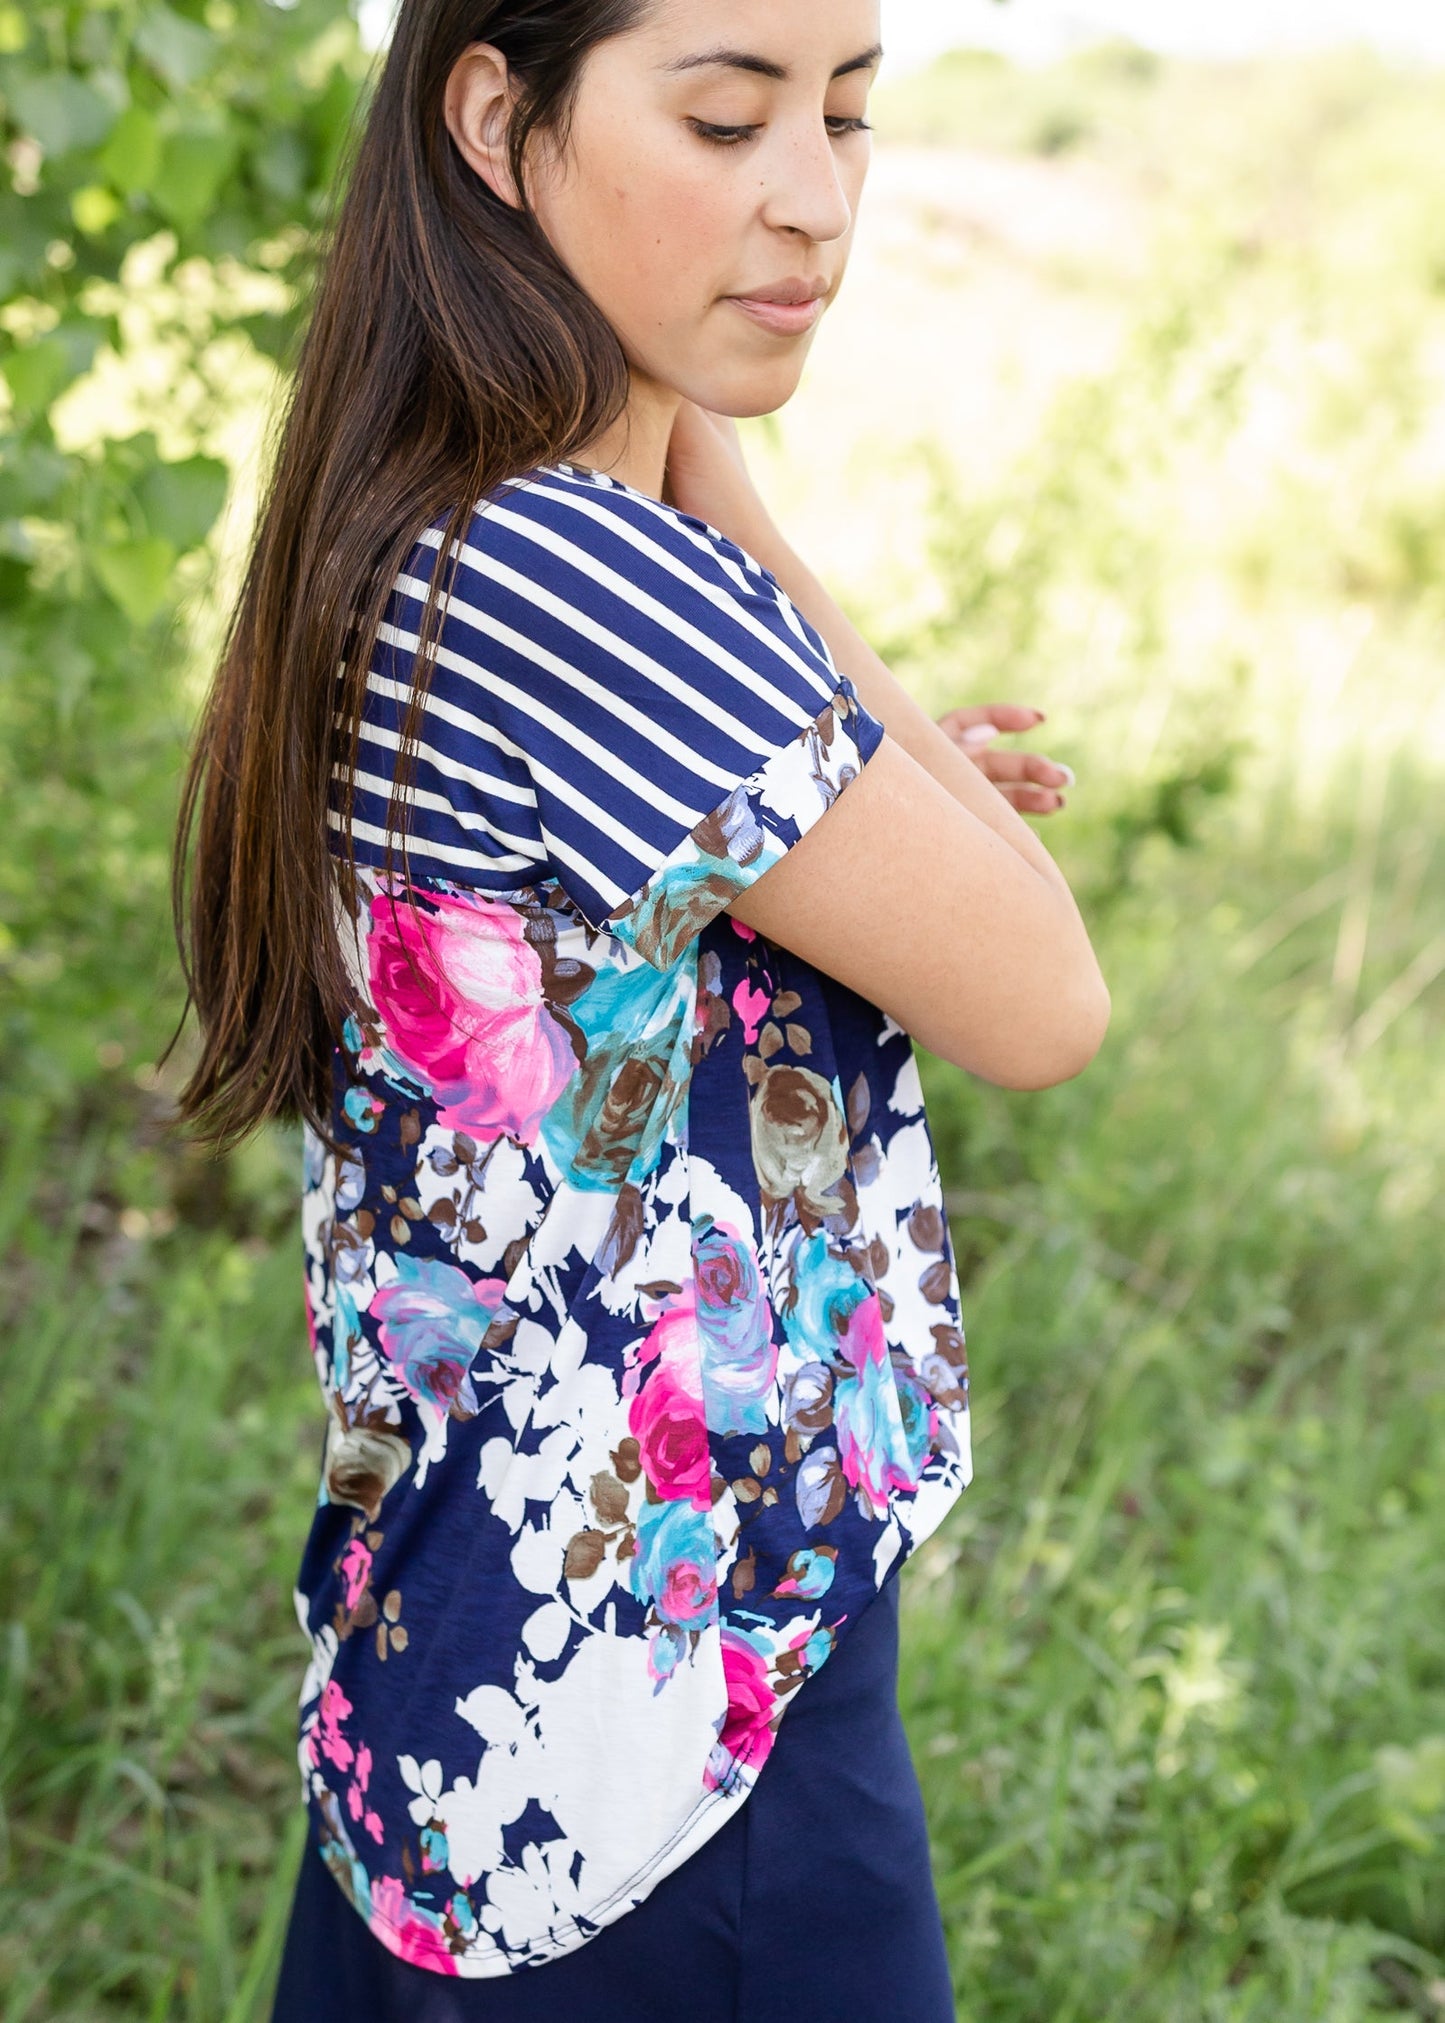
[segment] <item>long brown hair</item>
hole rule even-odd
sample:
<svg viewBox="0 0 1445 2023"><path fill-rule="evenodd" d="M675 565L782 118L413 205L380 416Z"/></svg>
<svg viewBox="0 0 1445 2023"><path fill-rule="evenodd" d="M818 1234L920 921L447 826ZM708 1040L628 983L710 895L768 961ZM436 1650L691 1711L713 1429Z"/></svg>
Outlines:
<svg viewBox="0 0 1445 2023"><path fill-rule="evenodd" d="M445 514L442 555L463 530L473 505L510 477L572 456L624 413L630 380L618 337L552 251L528 205L508 206L466 165L447 132L443 109L448 74L469 43L495 44L520 84L510 143L514 183L525 192L524 157L534 133L564 146L582 65L592 48L636 23L646 0L403 0L324 264L253 552L184 781L173 868L173 905L188 998L200 1025L200 1056L179 1098L180 1117L217 1150L233 1145L265 1120L305 1118L328 1139L332 1056L346 1010L347 975L334 922L334 857L327 824L333 767L341 757L342 856L352 864L350 783L367 672L393 580L422 530ZM429 660L422 644L387 826L404 839L406 770ZM441 567L434 572L423 641L445 585Z"/></svg>

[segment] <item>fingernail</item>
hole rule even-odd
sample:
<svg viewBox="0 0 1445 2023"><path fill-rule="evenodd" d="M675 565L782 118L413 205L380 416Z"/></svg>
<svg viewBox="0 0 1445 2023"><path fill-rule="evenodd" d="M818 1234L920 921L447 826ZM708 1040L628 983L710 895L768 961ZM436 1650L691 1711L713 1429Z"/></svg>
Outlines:
<svg viewBox="0 0 1445 2023"><path fill-rule="evenodd" d="M977 724L964 729L961 734L962 742L968 745L977 747L985 745L997 738L999 731L997 725L987 724Z"/></svg>
<svg viewBox="0 0 1445 2023"><path fill-rule="evenodd" d="M1055 762L1056 770L1064 775L1064 783L1071 788L1076 784L1076 778L1072 768L1059 762Z"/></svg>

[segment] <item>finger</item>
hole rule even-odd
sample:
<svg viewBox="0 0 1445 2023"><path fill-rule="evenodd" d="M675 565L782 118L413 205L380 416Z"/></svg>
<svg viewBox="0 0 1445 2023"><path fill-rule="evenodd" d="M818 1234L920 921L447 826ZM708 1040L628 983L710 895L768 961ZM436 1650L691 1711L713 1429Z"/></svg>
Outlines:
<svg viewBox="0 0 1445 2023"><path fill-rule="evenodd" d="M995 784L1028 782L1041 787L1056 789L1075 785L1073 770L1039 754L1004 750L990 750L978 755L977 764Z"/></svg>
<svg viewBox="0 0 1445 2023"><path fill-rule="evenodd" d="M957 707L945 713L939 720L942 726L952 734L973 728L991 725L1000 733L1011 734L1029 731L1046 720L1044 712L1032 706L998 703Z"/></svg>
<svg viewBox="0 0 1445 2023"><path fill-rule="evenodd" d="M1027 784L1004 784L999 786L999 791L1019 813L1047 815L1063 810L1067 804L1065 796L1052 790Z"/></svg>

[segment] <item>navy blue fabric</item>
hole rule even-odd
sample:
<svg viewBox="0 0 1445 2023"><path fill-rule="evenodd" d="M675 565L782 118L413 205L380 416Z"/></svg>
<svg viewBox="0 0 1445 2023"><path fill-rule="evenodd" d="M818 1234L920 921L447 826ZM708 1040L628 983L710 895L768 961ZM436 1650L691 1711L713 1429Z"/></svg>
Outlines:
<svg viewBox="0 0 1445 2023"><path fill-rule="evenodd" d="M401 1961L385 1948L347 1901L312 1842L303 1857L271 2023L673 2023L889 2023L951 2023L955 2015L945 1941L931 1872L923 1800L897 1703L899 1581L895 1572L863 1610L832 1659L800 1687L747 1803L690 1859L656 1885L647 1899L571 1954L497 1979L459 1981Z"/></svg>
<svg viewBox="0 0 1445 2023"><path fill-rule="evenodd" d="M562 464L515 481L478 506L450 560L410 791L409 862L414 875L464 881L492 895L554 876L585 919L598 930L615 907L635 895L692 829L833 701L842 681L825 642L761 565L715 529L601 473ZM443 542L440 522L417 542L389 601L369 673L355 783L353 837L358 862L383 866L396 750L410 700L419 630ZM860 711L859 731L876 745L883 726Z"/></svg>

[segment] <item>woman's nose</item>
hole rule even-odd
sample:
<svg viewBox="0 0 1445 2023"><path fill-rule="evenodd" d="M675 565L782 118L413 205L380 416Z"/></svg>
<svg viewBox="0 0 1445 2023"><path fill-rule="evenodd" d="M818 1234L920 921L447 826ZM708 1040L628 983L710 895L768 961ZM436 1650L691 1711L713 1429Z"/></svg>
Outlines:
<svg viewBox="0 0 1445 2023"><path fill-rule="evenodd" d="M853 208L839 172L835 141L821 122L779 128L768 168L768 189L764 212L765 221L776 228L792 230L823 244L844 237L853 223Z"/></svg>

